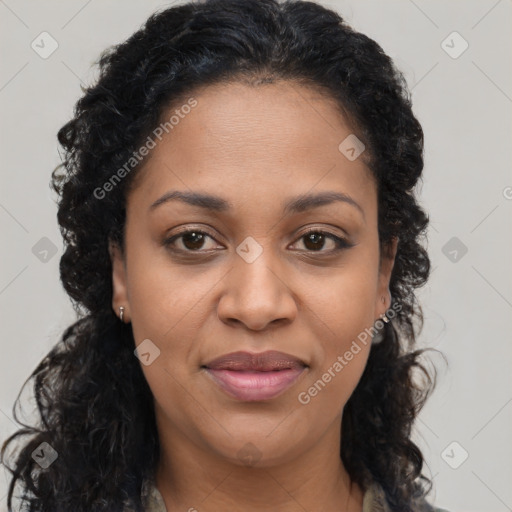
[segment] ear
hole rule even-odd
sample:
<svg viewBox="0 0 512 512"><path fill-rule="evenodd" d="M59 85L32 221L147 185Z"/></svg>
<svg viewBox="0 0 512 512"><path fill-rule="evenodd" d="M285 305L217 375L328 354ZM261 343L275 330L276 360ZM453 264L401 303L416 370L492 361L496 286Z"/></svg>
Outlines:
<svg viewBox="0 0 512 512"><path fill-rule="evenodd" d="M112 307L115 313L119 318L120 314L120 306L124 307L123 318L123 322L128 323L130 318L130 310L127 290L126 269L126 263L124 255L117 243L110 241L109 244L109 250L112 266L112 285L113 289L112 298Z"/></svg>
<svg viewBox="0 0 512 512"><path fill-rule="evenodd" d="M378 317L385 313L391 305L391 297L389 287L392 271L394 266L398 243L398 237L393 237L388 245L383 248L384 249L381 254L378 281L378 287L375 306L375 310Z"/></svg>

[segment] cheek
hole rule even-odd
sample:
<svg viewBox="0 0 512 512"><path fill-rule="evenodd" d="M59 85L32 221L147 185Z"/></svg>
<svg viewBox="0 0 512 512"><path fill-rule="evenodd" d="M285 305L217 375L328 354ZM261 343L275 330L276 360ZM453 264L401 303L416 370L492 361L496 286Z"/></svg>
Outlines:
<svg viewBox="0 0 512 512"><path fill-rule="evenodd" d="M172 265L170 259L165 250L153 247L134 250L128 260L128 291L131 313L131 319L134 336L137 341L147 338L155 338L163 341L173 337L173 332L186 328L191 318L201 314L203 304L202 300L219 279L216 272L205 272L198 275L197 267L193 265L189 267Z"/></svg>
<svg viewBox="0 0 512 512"><path fill-rule="evenodd" d="M327 338L326 351L330 353L334 350L345 351L352 341L366 328L370 327L373 323L374 308L378 283L376 264L365 262L363 255L354 255L353 261L349 261L339 272L333 272L323 284L308 294L308 304L312 311L313 318L317 318L318 323L323 332L322 340Z"/></svg>
<svg viewBox="0 0 512 512"><path fill-rule="evenodd" d="M156 400L163 410L179 416L190 404L190 395L185 390L190 382L190 369L196 364L198 347L194 340L198 340L198 331L212 310L208 306L208 296L222 277L222 272L216 271L199 273L196 266L172 265L164 250L152 247L149 243L144 247L131 244L136 248L129 254L127 267L128 289L133 334L137 345L148 339L156 346L158 356L147 366L141 363L142 370ZM176 422L179 417L172 417ZM182 403L182 407L174 406Z"/></svg>
<svg viewBox="0 0 512 512"><path fill-rule="evenodd" d="M334 327L327 330L323 328L324 336L320 337L322 348L319 358L311 368L311 373L301 386L297 398L298 402L309 409L308 413L313 420L316 415L325 415L327 423L340 416L346 403L357 386L366 366L371 348L371 338L367 323L368 315L356 310L352 312L338 310L337 321L334 314L332 320Z"/></svg>
<svg viewBox="0 0 512 512"><path fill-rule="evenodd" d="M315 335L321 346L321 351L316 352L317 356L313 372L301 388L304 397L299 402L318 411L329 411L329 416L333 417L341 413L345 404L356 387L365 368L371 347L371 338L369 329L374 323L373 314L377 282L376 273L370 264L361 259L356 263L349 265L329 280L329 285L324 287L317 293L310 293L307 303L311 309L309 317L314 326Z"/></svg>

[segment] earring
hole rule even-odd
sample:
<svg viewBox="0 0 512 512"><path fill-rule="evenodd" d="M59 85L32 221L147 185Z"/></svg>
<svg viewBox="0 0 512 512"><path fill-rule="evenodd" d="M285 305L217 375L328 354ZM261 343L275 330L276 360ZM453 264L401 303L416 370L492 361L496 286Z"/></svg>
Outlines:
<svg viewBox="0 0 512 512"><path fill-rule="evenodd" d="M380 343L384 340L385 325L389 323L390 321L388 317L384 314L380 315L380 319L376 320L376 321L373 328L377 331L373 336L372 339L372 345L376 345ZM379 321L382 325L380 327L376 327ZM384 322L383 324L381 323Z"/></svg>
<svg viewBox="0 0 512 512"><path fill-rule="evenodd" d="M390 321L385 312L380 317L380 318L376 320L373 328L377 331L372 338L372 344L374 345L378 344L382 342L384 338L385 325L391 322ZM380 297L382 302L385 303L385 297L384 296ZM393 298L390 292L390 302L392 305ZM377 325L379 321L382 325L378 328Z"/></svg>
<svg viewBox="0 0 512 512"><path fill-rule="evenodd" d="M126 309L122 306L120 306L119 309L119 317L122 322L123 322L124 313L124 309Z"/></svg>

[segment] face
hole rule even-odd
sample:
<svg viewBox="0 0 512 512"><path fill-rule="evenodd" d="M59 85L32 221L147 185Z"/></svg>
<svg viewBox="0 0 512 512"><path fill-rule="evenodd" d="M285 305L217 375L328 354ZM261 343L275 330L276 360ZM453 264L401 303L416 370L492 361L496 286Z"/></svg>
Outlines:
<svg viewBox="0 0 512 512"><path fill-rule="evenodd" d="M186 112L152 151L127 200L125 253L112 245L114 311L125 306L124 320L131 322L135 340L147 355L140 365L154 395L157 424L161 438L179 437L212 456L236 462L245 449L255 450L261 466L291 459L315 444L329 431L338 437L344 407L362 375L372 344L358 342L358 352L353 343L389 306L389 281L395 250L380 262L376 186L361 158L348 159L338 147L352 132L332 100L315 90L287 82L252 87L238 83L209 86L193 95L198 104ZM261 371L208 370L204 366L220 356L239 351L260 353L271 350L295 357L304 364L297 369L268 372L263 383ZM172 192L216 196L208 201L166 196ZM326 194L323 200L296 200ZM232 384L225 387L221 384L220 375Z"/></svg>

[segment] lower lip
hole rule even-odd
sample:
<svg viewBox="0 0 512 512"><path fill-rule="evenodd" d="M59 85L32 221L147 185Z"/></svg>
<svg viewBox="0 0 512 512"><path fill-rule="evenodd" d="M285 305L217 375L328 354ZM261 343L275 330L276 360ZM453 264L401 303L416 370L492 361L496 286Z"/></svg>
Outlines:
<svg viewBox="0 0 512 512"><path fill-rule="evenodd" d="M293 385L306 369L306 367L298 368L275 371L260 372L256 371L238 371L205 369L215 382L229 395L240 400L247 401L258 401L271 399L276 397Z"/></svg>

